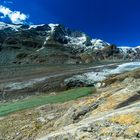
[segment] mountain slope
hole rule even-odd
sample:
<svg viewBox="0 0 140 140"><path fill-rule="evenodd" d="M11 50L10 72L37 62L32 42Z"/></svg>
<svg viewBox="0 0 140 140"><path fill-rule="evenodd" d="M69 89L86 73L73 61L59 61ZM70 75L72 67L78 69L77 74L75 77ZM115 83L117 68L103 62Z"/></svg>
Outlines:
<svg viewBox="0 0 140 140"><path fill-rule="evenodd" d="M5 117L0 118L0 138L5 140L14 139L28 139L51 140L96 140L100 139L107 140L105 139L123 140L125 139L130 140L134 139L139 140L140 132L140 69L138 69L133 71L111 76L104 80L103 82L105 86L92 90L92 95L75 100L63 103L53 104L55 105L49 104L31 109L20 111ZM29 98L23 101L33 100L36 98ZM1 110L5 108L8 104L2 106ZM37 100L39 100L41 96L36 96ZM55 96L53 92L51 96ZM17 103L23 103L20 101Z"/></svg>
<svg viewBox="0 0 140 140"><path fill-rule="evenodd" d="M140 69L130 72L111 77L105 80L106 87L104 87L97 89L97 94L94 93L93 96L82 100L78 102L74 105L60 118L56 121L54 125L55 131L49 133L44 137L38 140L60 140L64 139L71 140L86 140L109 139L122 140L126 139L128 140L135 139L139 139L140 129L140 118L139 120L140 112L139 113L140 105L140 74L139 76Z"/></svg>

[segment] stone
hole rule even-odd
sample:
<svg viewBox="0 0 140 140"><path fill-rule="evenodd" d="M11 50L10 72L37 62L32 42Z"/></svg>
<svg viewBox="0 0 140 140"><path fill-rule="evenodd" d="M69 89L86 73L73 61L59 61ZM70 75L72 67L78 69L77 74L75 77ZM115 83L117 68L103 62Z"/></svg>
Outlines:
<svg viewBox="0 0 140 140"><path fill-rule="evenodd" d="M37 117L37 122L43 123L47 122L46 121L44 117L39 117L38 119Z"/></svg>
<svg viewBox="0 0 140 140"><path fill-rule="evenodd" d="M102 83L98 82L100 83L95 84L96 89L97 88L100 88L102 85Z"/></svg>
<svg viewBox="0 0 140 140"><path fill-rule="evenodd" d="M50 114L46 116L47 121L48 120L52 120L56 118L56 116L54 114Z"/></svg>

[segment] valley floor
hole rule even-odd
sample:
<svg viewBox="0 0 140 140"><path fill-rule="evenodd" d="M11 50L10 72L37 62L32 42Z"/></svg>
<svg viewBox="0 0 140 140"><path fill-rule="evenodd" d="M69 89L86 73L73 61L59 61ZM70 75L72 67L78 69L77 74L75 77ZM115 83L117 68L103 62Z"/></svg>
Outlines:
<svg viewBox="0 0 140 140"><path fill-rule="evenodd" d="M22 86L24 79L26 82L31 79L43 77L50 76L50 74L56 75L56 77L50 77L50 79L46 79L45 78L45 82L39 81L36 86L36 82L23 88L16 86L16 90L11 87L7 88L8 91L5 99L1 98L0 109L0 139L3 140L50 140L108 140L106 139L114 140L133 139L140 140L140 111L140 69L137 69L130 72L124 72L121 74L115 74L109 77L102 81L102 85L99 87L88 87L76 88L60 92L60 87L58 87L58 82L59 84L66 78L75 75L83 73L88 72L102 68L115 68L119 63L114 63L112 64L108 63L108 66L103 66L103 64L90 65L66 66L63 67L57 66L36 66L27 67L26 66L18 68L17 66L9 68L5 67L0 72L0 84L1 88L6 87L7 83L11 82L22 82ZM42 89L42 85L46 84L46 80L50 82L47 83L48 86L52 84L53 89L49 90L47 88ZM36 96L34 93L39 86L41 95L37 94ZM54 86L54 80L55 82L57 77L57 86ZM66 74L59 77L57 74L61 74L61 73ZM26 96L19 97L26 92ZM34 96L29 97L27 96L29 93ZM5 74L11 71L11 74L7 75ZM15 96L11 101L11 96ZM58 89L54 92L53 90ZM17 70L15 73L15 69ZM23 69L23 71L19 70ZM51 79L53 81L49 81Z"/></svg>
<svg viewBox="0 0 140 140"><path fill-rule="evenodd" d="M123 62L106 62L100 63L96 62L98 63L89 64L85 65L86 64L76 65L17 65L5 66L1 66L0 73L0 102L5 101L22 99L32 95L40 94L45 92L52 92L58 90L65 90L61 83L63 83L64 79L68 78L74 75L81 74L87 72L91 72L97 69L101 69L105 67L116 67L116 65L121 63Z"/></svg>

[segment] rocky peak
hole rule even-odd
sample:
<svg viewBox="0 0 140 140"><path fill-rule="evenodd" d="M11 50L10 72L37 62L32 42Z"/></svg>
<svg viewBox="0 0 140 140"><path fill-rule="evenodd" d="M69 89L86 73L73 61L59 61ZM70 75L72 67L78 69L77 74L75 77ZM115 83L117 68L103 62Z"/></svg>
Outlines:
<svg viewBox="0 0 140 140"><path fill-rule="evenodd" d="M1 22L0 25L0 31L3 32L10 33L8 34L15 32L20 32L24 33L31 34L34 36L40 35L43 36L47 36L55 41L56 41L62 44L68 44L72 46L78 46L79 48L82 47L85 49L90 46L95 47L95 49L104 47L105 46L109 45L109 43L107 43L101 40L96 39L92 39L87 35L79 31L75 31L68 28L60 24L49 24L31 25L18 25L8 24Z"/></svg>
<svg viewBox="0 0 140 140"><path fill-rule="evenodd" d="M120 46L122 47L118 47L120 52L125 58L134 59L139 59L140 57L140 46L134 47Z"/></svg>

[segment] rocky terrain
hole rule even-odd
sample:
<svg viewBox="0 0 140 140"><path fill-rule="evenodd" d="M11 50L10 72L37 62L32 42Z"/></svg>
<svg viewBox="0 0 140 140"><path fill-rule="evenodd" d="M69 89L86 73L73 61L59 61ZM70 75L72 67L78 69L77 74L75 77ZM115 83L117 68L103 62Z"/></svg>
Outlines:
<svg viewBox="0 0 140 140"><path fill-rule="evenodd" d="M127 139L131 140L134 139L139 140L140 138L140 90L140 68L130 72L126 72L122 74L117 74L113 75L106 79L102 81L102 85L93 90L93 94L89 96L78 99L77 100L53 105L46 105L32 109L30 109L11 114L6 117L0 117L0 139L4 140L13 139L19 140L21 139L25 140L29 139L48 140L108 140L106 139L115 140L122 140Z"/></svg>
<svg viewBox="0 0 140 140"><path fill-rule="evenodd" d="M40 138L40 140L53 140L57 139L57 140L66 139L81 140L86 139L84 140L111 139L140 139L139 134L140 130L139 129L140 122L139 118L140 114L139 110L140 100L139 89L140 91L140 71L139 69L132 72L128 72L123 74L113 76L103 81L104 86L97 89L96 93L93 93L93 97L86 98L81 100L67 111L62 117L56 121L54 125L58 130L55 131L43 138Z"/></svg>
<svg viewBox="0 0 140 140"><path fill-rule="evenodd" d="M30 64L45 63L50 64L54 63L59 64L65 64L88 63L105 60L119 60L117 59L129 60L140 59L140 47L132 48L119 48L112 44L106 42L99 39L93 39L84 33L79 31L75 31L65 27L59 24L53 24L31 25L16 25L8 24L1 22L0 25L0 64Z"/></svg>

